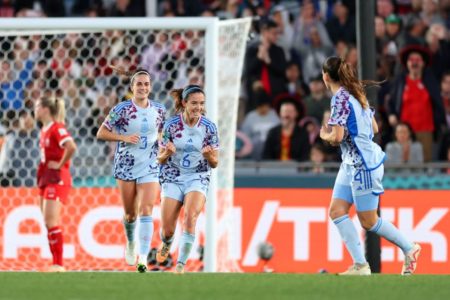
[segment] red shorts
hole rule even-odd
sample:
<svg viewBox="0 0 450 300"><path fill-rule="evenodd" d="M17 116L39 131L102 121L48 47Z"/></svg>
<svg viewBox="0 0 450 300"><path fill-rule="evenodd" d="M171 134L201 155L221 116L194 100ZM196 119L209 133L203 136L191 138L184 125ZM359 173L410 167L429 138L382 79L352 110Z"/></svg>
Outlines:
<svg viewBox="0 0 450 300"><path fill-rule="evenodd" d="M43 199L50 200L60 201L61 203L65 204L67 199L70 192L71 186L65 185L53 184L49 184L44 187L39 189L39 194Z"/></svg>

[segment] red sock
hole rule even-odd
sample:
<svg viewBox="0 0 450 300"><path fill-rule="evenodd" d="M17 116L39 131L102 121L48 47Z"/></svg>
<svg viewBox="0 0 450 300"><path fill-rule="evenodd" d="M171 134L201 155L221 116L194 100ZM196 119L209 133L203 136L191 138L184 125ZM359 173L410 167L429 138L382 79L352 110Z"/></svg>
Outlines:
<svg viewBox="0 0 450 300"><path fill-rule="evenodd" d="M61 228L57 226L48 229L48 237L50 248L53 258L53 264L63 266L63 234Z"/></svg>

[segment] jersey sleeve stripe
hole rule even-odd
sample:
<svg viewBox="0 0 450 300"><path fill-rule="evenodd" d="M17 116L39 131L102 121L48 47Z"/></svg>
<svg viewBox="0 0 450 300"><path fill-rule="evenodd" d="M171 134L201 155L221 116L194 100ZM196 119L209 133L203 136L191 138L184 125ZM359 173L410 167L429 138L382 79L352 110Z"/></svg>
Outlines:
<svg viewBox="0 0 450 300"><path fill-rule="evenodd" d="M124 109L125 108L131 105L132 104L131 101L128 100L128 101L118 104L114 109L114 112L118 113Z"/></svg>
<svg viewBox="0 0 450 300"><path fill-rule="evenodd" d="M67 141L69 140L73 140L74 139L70 136L68 136L64 138L59 142L59 146L62 148L63 148L63 144Z"/></svg>

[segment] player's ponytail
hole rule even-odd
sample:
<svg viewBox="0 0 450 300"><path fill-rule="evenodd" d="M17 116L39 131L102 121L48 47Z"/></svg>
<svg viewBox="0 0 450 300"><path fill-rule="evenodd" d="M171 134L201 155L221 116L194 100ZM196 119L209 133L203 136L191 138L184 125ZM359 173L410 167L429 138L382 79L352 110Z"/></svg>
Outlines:
<svg viewBox="0 0 450 300"><path fill-rule="evenodd" d="M66 112L65 107L65 103L64 99L60 98L56 98L55 101L56 110L56 114L54 117L56 122L63 123L64 125L65 121L65 116Z"/></svg>
<svg viewBox="0 0 450 300"><path fill-rule="evenodd" d="M134 79L137 75L147 75L151 82L151 77L150 73L146 70L142 68L140 68L133 70L125 70L125 68L121 66L118 66L110 65L110 68L116 72L118 74L129 78L130 80L130 86L132 86Z"/></svg>
<svg viewBox="0 0 450 300"><path fill-rule="evenodd" d="M49 109L51 115L55 120L56 122L65 123L65 103L63 99L61 98L49 98L45 97L41 99L41 103L42 107L45 107Z"/></svg>
<svg viewBox="0 0 450 300"><path fill-rule="evenodd" d="M175 109L176 113L179 113L184 111L184 107L182 103L183 99L182 97L183 89L172 89L170 93L171 97L174 99L175 103Z"/></svg>
<svg viewBox="0 0 450 300"><path fill-rule="evenodd" d="M368 108L369 106L365 91L365 87L369 85L379 85L379 82L368 80L359 80L357 77L356 70L353 68L341 58L333 56L328 58L324 63L322 67L323 72L328 74L331 80L335 82L339 82L349 93L355 97L364 109Z"/></svg>

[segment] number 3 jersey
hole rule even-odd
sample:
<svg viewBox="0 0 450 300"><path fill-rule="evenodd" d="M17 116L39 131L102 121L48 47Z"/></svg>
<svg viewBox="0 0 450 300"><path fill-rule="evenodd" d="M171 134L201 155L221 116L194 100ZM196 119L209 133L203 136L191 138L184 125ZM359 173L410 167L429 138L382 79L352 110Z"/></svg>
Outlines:
<svg viewBox="0 0 450 300"><path fill-rule="evenodd" d="M110 130L114 130L121 135L127 135L138 134L140 138L137 144L126 143L121 141L117 143L114 159L113 174L115 178L123 180L133 180L151 174L158 174L158 168L157 158L158 150L158 134L162 130L165 119L166 109L162 104L154 101L149 101L148 107L144 108L139 107L131 100L127 100L116 105L111 110L103 124L106 127Z"/></svg>
<svg viewBox="0 0 450 300"><path fill-rule="evenodd" d="M160 180L161 184L167 182L178 182L187 176L190 178L196 177L209 180L211 169L207 161L202 154L202 148L209 146L216 150L219 149L219 140L216 125L205 117L201 116L196 124L192 127L185 124L181 114L168 119L164 127L161 143L161 147L165 147L169 141L175 145L176 151L160 169Z"/></svg>

